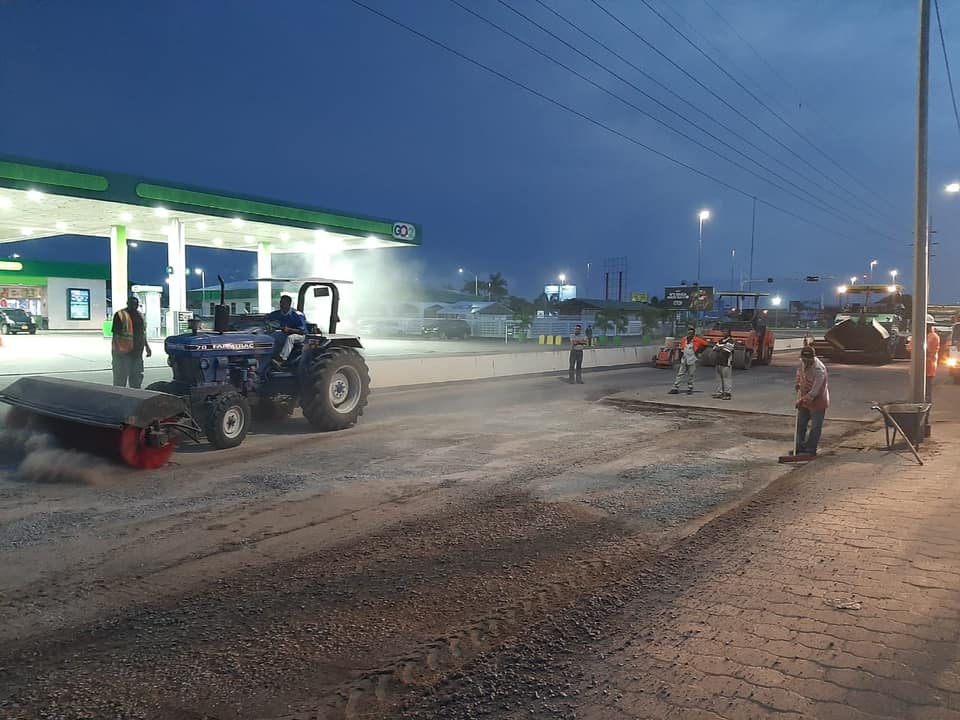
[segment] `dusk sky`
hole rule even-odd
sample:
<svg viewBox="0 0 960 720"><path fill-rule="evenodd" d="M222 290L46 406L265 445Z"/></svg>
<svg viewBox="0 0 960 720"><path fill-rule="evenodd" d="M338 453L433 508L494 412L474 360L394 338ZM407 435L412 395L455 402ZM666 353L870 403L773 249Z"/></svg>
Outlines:
<svg viewBox="0 0 960 720"><path fill-rule="evenodd" d="M222 1L0 0L0 153L112 171L423 224L424 247L389 251L435 285L457 281L456 267L505 274L513 293L533 297L561 271L588 296L600 295L599 270L605 257L629 257L629 290L661 294L664 286L697 279L697 210L708 207L713 215L703 229L703 283L729 286L732 248L736 250L735 275L747 274L753 194L759 198L754 278L775 277L773 289L793 298L820 294L794 281L806 275L834 276L826 290L878 260L878 274L897 268L906 282L911 278L918 3L906 0L514 0L457 0L667 124L659 124L471 15L449 0L366 0L362 2L621 133L744 191L732 191L489 73L347 0ZM936 229L930 300L958 302L960 196L944 195L943 184L960 177L960 132L953 114L935 15L931 30L930 147L930 209ZM512 6L662 102L799 187L792 187L678 118L509 10ZM27 248L30 255L107 261L107 242L73 238ZM757 151L564 23L562 16L769 155ZM809 144L754 100L652 12L653 7L809 140ZM960 6L940 4L952 70L960 73ZM711 95L600 9L605 8L766 132L793 150L792 154ZM157 282L162 276L166 256L157 252L132 260L131 280ZM253 257L215 257L189 249L188 261L246 272ZM674 133L674 128L794 192L795 197ZM817 208L807 195L834 206L837 217Z"/></svg>

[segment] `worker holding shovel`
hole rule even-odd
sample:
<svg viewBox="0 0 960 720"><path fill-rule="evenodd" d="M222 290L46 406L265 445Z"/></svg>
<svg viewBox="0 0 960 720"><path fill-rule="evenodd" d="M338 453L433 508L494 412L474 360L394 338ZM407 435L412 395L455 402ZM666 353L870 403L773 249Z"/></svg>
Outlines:
<svg viewBox="0 0 960 720"><path fill-rule="evenodd" d="M797 393L796 410L797 408L795 447L796 456L811 458L816 456L826 411L830 403L828 385L828 376L826 366L816 357L813 346L805 346L801 351L801 367L797 370L795 386Z"/></svg>

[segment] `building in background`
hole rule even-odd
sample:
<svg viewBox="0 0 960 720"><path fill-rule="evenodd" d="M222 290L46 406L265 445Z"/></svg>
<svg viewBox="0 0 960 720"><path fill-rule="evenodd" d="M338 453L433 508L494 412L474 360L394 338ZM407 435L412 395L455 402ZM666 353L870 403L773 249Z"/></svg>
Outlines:
<svg viewBox="0 0 960 720"><path fill-rule="evenodd" d="M0 260L0 307L18 307L32 315L41 329L62 330L100 330L108 314L107 291L110 269L106 264L54 262L17 259Z"/></svg>

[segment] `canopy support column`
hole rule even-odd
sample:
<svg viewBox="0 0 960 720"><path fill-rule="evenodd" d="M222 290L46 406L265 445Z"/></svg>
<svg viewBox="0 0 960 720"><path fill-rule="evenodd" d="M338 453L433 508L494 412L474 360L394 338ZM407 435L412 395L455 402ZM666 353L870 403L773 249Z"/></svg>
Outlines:
<svg viewBox="0 0 960 720"><path fill-rule="evenodd" d="M272 277L271 244L264 242L260 242L257 247L257 277L264 278ZM269 282L258 282L258 312L263 313L268 313L272 311L272 284Z"/></svg>
<svg viewBox="0 0 960 720"><path fill-rule="evenodd" d="M168 256L168 265L174 270L169 276L169 311L186 311L186 289L187 281L186 276L185 229L180 220L175 218L170 222L167 232Z"/></svg>
<svg viewBox="0 0 960 720"><path fill-rule="evenodd" d="M125 307L128 295L129 284L128 279L128 252L126 227L122 225L115 225L111 227L110 240L110 263L112 311L115 312Z"/></svg>

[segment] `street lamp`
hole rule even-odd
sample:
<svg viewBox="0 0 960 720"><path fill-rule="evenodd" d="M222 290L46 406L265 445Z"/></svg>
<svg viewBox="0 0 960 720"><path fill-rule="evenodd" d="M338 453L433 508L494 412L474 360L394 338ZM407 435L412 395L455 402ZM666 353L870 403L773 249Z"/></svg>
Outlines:
<svg viewBox="0 0 960 720"><path fill-rule="evenodd" d="M872 284L873 278L873 269L876 264L878 264L878 260L872 260L870 263L869 268L870 266L869 273L870 281Z"/></svg>
<svg viewBox="0 0 960 720"><path fill-rule="evenodd" d="M478 283L478 275L474 272L475 278L475 295L479 300ZM458 269L458 273L462 275L466 271L462 267ZM468 276L470 274L468 270L467 272Z"/></svg>
<svg viewBox="0 0 960 720"><path fill-rule="evenodd" d="M778 295L771 298L771 302L775 309L775 318L774 323L776 327L779 327L779 308L782 302L782 298Z"/></svg>
<svg viewBox="0 0 960 720"><path fill-rule="evenodd" d="M857 277L855 276L851 276L850 280L850 284L853 285L856 283Z"/></svg>
<svg viewBox="0 0 960 720"><path fill-rule="evenodd" d="M195 275L199 275L201 278L201 315L202 317L205 301L205 274L202 268L197 268L193 271Z"/></svg>
<svg viewBox="0 0 960 720"><path fill-rule="evenodd" d="M710 210L704 209L698 212L699 225L698 244L698 263L697 284L699 287L701 280L701 267L702 245L702 230L704 221L710 219L711 215Z"/></svg>
<svg viewBox="0 0 960 720"><path fill-rule="evenodd" d="M894 269L890 271L891 278L892 280L892 284L896 285L896 276L898 275L898 271Z"/></svg>
<svg viewBox="0 0 960 720"><path fill-rule="evenodd" d="M563 272L558 275L559 284L558 285L558 303L562 301L562 288L566 280L566 276Z"/></svg>
<svg viewBox="0 0 960 720"><path fill-rule="evenodd" d="M949 193L956 193L960 192L960 182L953 182L945 186L945 191Z"/></svg>

